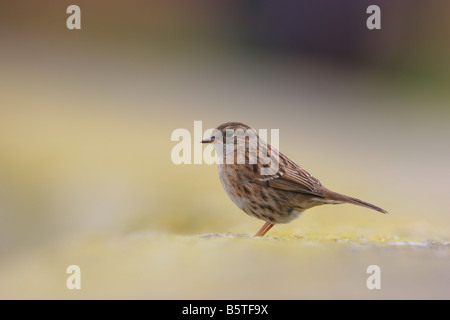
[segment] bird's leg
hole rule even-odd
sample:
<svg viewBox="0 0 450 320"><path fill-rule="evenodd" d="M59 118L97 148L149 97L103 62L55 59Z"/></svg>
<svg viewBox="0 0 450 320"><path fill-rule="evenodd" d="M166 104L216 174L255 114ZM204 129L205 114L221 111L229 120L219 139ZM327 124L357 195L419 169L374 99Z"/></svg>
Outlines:
<svg viewBox="0 0 450 320"><path fill-rule="evenodd" d="M275 225L269 222L266 222L261 228L254 236L254 237L263 236Z"/></svg>

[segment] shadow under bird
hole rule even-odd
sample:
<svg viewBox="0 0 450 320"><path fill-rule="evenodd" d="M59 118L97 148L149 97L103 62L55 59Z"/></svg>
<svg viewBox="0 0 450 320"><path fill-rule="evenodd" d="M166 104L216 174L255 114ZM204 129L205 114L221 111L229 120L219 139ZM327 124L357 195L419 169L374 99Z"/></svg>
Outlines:
<svg viewBox="0 0 450 320"><path fill-rule="evenodd" d="M212 136L200 142L205 143L212 143L219 158L219 174L220 180L226 192L232 201L242 210L249 215L265 221L265 223L255 236L264 236L276 223L288 223L301 215L305 210L319 205L349 203L372 209L382 213L388 212L367 202L348 196L334 192L323 186L319 180L315 178L283 154L268 144L257 135L255 130L245 124L237 122L229 122L220 125L214 131ZM271 166L261 158L262 149L269 158L270 156Z"/></svg>

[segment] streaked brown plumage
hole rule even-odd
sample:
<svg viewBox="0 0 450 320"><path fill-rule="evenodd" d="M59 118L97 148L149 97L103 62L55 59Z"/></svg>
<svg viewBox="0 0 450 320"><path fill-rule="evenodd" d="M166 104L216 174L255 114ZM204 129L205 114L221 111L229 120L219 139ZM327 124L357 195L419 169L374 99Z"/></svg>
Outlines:
<svg viewBox="0 0 450 320"><path fill-rule="evenodd" d="M385 210L364 201L331 191L322 185L319 180L315 178L283 154L262 140L253 129L243 123L235 122L229 122L221 125L215 129L215 133L211 138L203 140L202 143L213 143L217 153L223 160L219 165L219 177L226 192L233 202L242 210L249 215L265 221L264 225L254 236L263 236L276 223L287 223L300 216L302 212L317 205L328 204L350 203L372 209L387 214ZM258 156L263 148L267 148L267 156L278 155L278 168L268 174L261 171L270 166L268 164L264 164ZM258 144L252 143L251 137L232 133L240 130L254 134L257 138ZM245 150L245 163L239 164L238 159L240 150ZM226 150L227 141L233 144L235 148ZM225 160L234 159L233 163Z"/></svg>

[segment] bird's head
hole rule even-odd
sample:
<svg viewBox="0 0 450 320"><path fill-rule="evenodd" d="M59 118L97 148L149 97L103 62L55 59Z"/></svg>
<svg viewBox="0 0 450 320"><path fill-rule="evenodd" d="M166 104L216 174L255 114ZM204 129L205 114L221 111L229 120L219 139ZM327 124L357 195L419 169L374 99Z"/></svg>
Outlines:
<svg viewBox="0 0 450 320"><path fill-rule="evenodd" d="M203 143L215 143L219 142L224 144L228 141L238 141L242 139L245 141L246 137L252 137L259 138L255 130L247 125L239 122L228 122L220 125L214 129L212 135L208 138L201 141Z"/></svg>

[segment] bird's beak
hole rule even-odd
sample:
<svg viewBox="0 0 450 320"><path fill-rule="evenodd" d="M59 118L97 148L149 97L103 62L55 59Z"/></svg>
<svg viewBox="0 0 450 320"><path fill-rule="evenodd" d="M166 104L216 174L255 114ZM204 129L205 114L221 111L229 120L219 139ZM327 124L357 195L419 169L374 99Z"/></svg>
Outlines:
<svg viewBox="0 0 450 320"><path fill-rule="evenodd" d="M214 142L215 138L216 137L212 136L208 138L202 140L201 143L210 143Z"/></svg>

